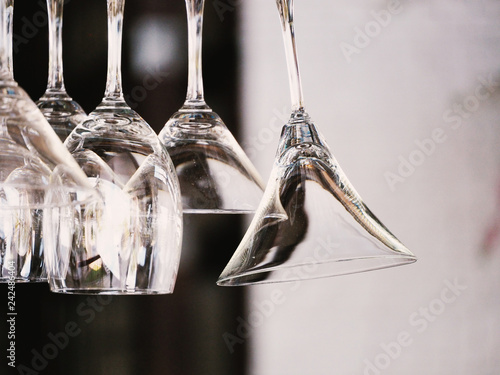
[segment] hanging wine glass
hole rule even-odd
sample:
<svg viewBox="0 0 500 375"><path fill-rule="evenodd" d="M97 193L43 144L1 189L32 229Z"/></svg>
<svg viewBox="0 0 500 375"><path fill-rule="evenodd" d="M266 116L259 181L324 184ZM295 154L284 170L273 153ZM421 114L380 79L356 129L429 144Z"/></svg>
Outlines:
<svg viewBox="0 0 500 375"><path fill-rule="evenodd" d="M75 127L85 119L86 115L82 107L67 94L64 83L63 74L62 39L63 13L64 0L47 0L47 6L49 18L49 67L47 88L44 94L36 103L57 134L63 142Z"/></svg>
<svg viewBox="0 0 500 375"><path fill-rule="evenodd" d="M76 223L70 234L64 232L58 240L67 246L59 246L60 252L51 256L49 271L49 280L52 291L64 293L148 294L171 293L174 287L180 257L182 230L182 210L178 182L173 165L165 149L151 127L134 111L126 103L122 92L121 71L121 49L124 0L108 0L108 72L105 95L100 105L70 134L65 143L72 154L103 197L103 203L92 203L71 211L62 210L56 214Z"/></svg>
<svg viewBox="0 0 500 375"><path fill-rule="evenodd" d="M250 226L238 248L219 278L218 285L228 286L300 280L347 274L413 263L417 259L371 212L349 182L304 108L295 40L293 0L277 0L284 40L292 100L292 113L289 121L283 128L272 173L262 201Z"/></svg>
<svg viewBox="0 0 500 375"><path fill-rule="evenodd" d="M17 83L13 78L12 43L13 0L0 0L0 273L0 282L31 282L46 281L45 252L49 250L50 245L45 240L56 235L53 228L45 225L45 212L55 205L70 205L89 200L92 195L92 188L82 171L29 96ZM56 195L63 196L65 201L55 200Z"/></svg>
<svg viewBox="0 0 500 375"><path fill-rule="evenodd" d="M264 187L260 176L255 168L221 119L205 102L204 98L202 74L202 32L204 0L186 0L188 24L188 44L189 56L187 97L183 106L168 121L159 134L160 139L167 148L179 176L184 213L237 213L254 212L261 198Z"/></svg>

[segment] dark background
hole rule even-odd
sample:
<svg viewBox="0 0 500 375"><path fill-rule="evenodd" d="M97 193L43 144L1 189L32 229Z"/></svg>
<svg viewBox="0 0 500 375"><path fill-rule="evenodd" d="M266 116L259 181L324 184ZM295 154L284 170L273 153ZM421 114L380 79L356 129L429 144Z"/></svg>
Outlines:
<svg viewBox="0 0 500 375"><path fill-rule="evenodd" d="M215 285L218 276L231 256L243 234L242 217L218 215L184 215L184 243L181 264L174 294L161 296L117 296L98 299L94 297L51 294L47 284L16 284L16 364L27 366L23 369L12 370L7 365L7 327L4 317L1 324L1 344L0 374L129 375L155 374L204 375L245 374L246 342L239 343L230 351L223 338L224 332L235 333L244 307L244 288L220 288ZM184 101L187 81L187 38L185 6L183 1L145 0L129 0L125 7L122 72L125 96L134 99L131 105L158 132ZM104 92L106 77L107 45L106 0L69 0L64 7L64 74L67 92L89 112L99 104ZM205 5L203 70L207 102L225 121L238 140L238 121L237 30L238 8L224 1L226 11L217 13L213 0L208 0ZM16 0L14 16L14 77L35 101L42 95L46 88L48 57L48 33L45 0ZM157 87L141 97L132 95L134 88L143 86L144 76L132 70L131 58L139 46L132 44L134 27L142 20L163 15L173 28L177 49L164 45L163 54L175 53L175 64L170 64ZM7 305L7 285L0 285L0 294L5 296L0 310L5 318ZM44 351L53 359L46 361L37 356ZM67 340L60 334L66 330L74 335ZM54 337L59 338L60 348L54 351Z"/></svg>

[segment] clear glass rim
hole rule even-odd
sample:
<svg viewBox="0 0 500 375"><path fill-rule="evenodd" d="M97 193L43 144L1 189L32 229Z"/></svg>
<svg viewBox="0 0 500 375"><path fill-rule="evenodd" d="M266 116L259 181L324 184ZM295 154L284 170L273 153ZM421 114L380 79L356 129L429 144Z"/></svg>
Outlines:
<svg viewBox="0 0 500 375"><path fill-rule="evenodd" d="M59 294L84 295L105 295L122 296L145 295L159 295L172 294L174 289L155 289L141 288L131 290L116 288L84 288L70 287L72 288L64 287L56 287L51 282L50 288L51 292Z"/></svg>
<svg viewBox="0 0 500 375"><path fill-rule="evenodd" d="M183 214L191 214L195 215L202 214L254 214L258 208L247 208L249 209L237 208L234 209L230 208L210 208L206 209L200 208L183 208Z"/></svg>
<svg viewBox="0 0 500 375"><path fill-rule="evenodd" d="M241 272L236 274L219 278L217 282L217 286L239 286L290 282L319 279L366 272L374 270L385 269L416 262L418 258L416 256L407 254L400 254L402 255L371 256L344 258L335 259L318 262L303 262L291 265L281 265L270 267L265 267L254 270ZM306 275L302 275L296 274L291 276L297 276L284 279L268 280L252 280L251 276L263 275L278 270L290 270L302 267L313 266L330 266L333 264L337 264L349 262L358 262L367 263L362 261L375 261L377 264L362 266L345 267L345 269L340 269L336 268L331 272L326 271L322 273L315 271L309 273L305 271ZM244 280L248 278L248 281Z"/></svg>

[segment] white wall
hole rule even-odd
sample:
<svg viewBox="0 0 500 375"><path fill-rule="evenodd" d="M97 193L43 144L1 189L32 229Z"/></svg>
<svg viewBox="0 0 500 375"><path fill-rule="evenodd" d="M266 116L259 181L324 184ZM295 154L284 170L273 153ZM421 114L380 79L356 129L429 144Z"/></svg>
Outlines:
<svg viewBox="0 0 500 375"><path fill-rule="evenodd" d="M306 106L350 180L373 211L420 259L415 264L367 273L293 284L279 284L251 287L248 315L242 318L253 325L251 336L251 375L406 374L446 375L497 374L500 367L500 234L500 182L500 85L483 86L483 80L500 81L500 2L492 0L401 1L387 25L348 61L341 48L342 41L354 46L355 28L374 27L372 11L388 9L388 2L376 0L296 0L296 31ZM266 179L269 174L278 140L280 126L288 116L290 103L283 45L275 2L271 0L240 1L243 88L242 111L246 137L242 143ZM407 160L420 164L392 185L387 181L388 172L398 174L402 159ZM417 143L429 138L441 132L440 142L426 154L419 153ZM271 305L265 303L276 289L284 292L283 303ZM458 104L467 106L459 117L449 118ZM448 283L456 283L467 288L450 293ZM264 315L258 308L265 305L269 308ZM393 344L399 337L406 346Z"/></svg>

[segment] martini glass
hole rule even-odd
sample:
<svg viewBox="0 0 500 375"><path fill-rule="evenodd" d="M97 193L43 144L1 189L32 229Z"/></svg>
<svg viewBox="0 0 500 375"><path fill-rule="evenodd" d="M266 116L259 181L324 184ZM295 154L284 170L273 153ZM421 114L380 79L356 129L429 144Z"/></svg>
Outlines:
<svg viewBox="0 0 500 375"><path fill-rule="evenodd" d="M47 0L47 6L49 18L49 67L47 88L44 94L36 103L57 134L63 142L75 127L85 119L86 115L82 107L67 94L64 83L63 74L62 41L63 10L64 0Z"/></svg>
<svg viewBox="0 0 500 375"><path fill-rule="evenodd" d="M350 183L305 109L303 99L295 41L293 0L277 0L284 40L292 103L292 111L289 121L283 128L272 173L262 201L250 226L239 246L218 280L218 285L231 286L312 279L391 267L414 262L416 258L372 213Z"/></svg>
<svg viewBox="0 0 500 375"><path fill-rule="evenodd" d="M159 134L161 140L168 150L176 169L180 183L184 213L243 213L254 212L262 196L264 185L258 172L221 119L205 102L204 97L202 74L202 32L204 0L186 0L188 24L188 44L189 56L187 96L183 106L170 118Z"/></svg>
<svg viewBox="0 0 500 375"><path fill-rule="evenodd" d="M77 126L66 140L66 145L81 167L103 197L102 202L83 205L71 210L64 209L53 214L58 217L63 217L75 225L67 232L60 231L61 235L57 240L68 245L57 247L60 251L51 258L49 270L49 280L52 291L62 293L97 294L164 294L173 292L180 258L182 230L182 211L178 180L172 163L166 151L153 130L141 117L126 104L122 91L121 72L121 49L124 0L108 0L108 64L106 89L103 100L84 122Z"/></svg>
<svg viewBox="0 0 500 375"><path fill-rule="evenodd" d="M0 7L0 282L34 282L47 281L45 265L45 253L50 247L46 240L55 236L55 227L44 224L46 211L57 205L83 202L92 195L92 189L83 172L59 139L35 104L13 78L12 43L13 0L0 0ZM63 200L54 199L56 195L62 196ZM87 198L82 197L88 193Z"/></svg>

